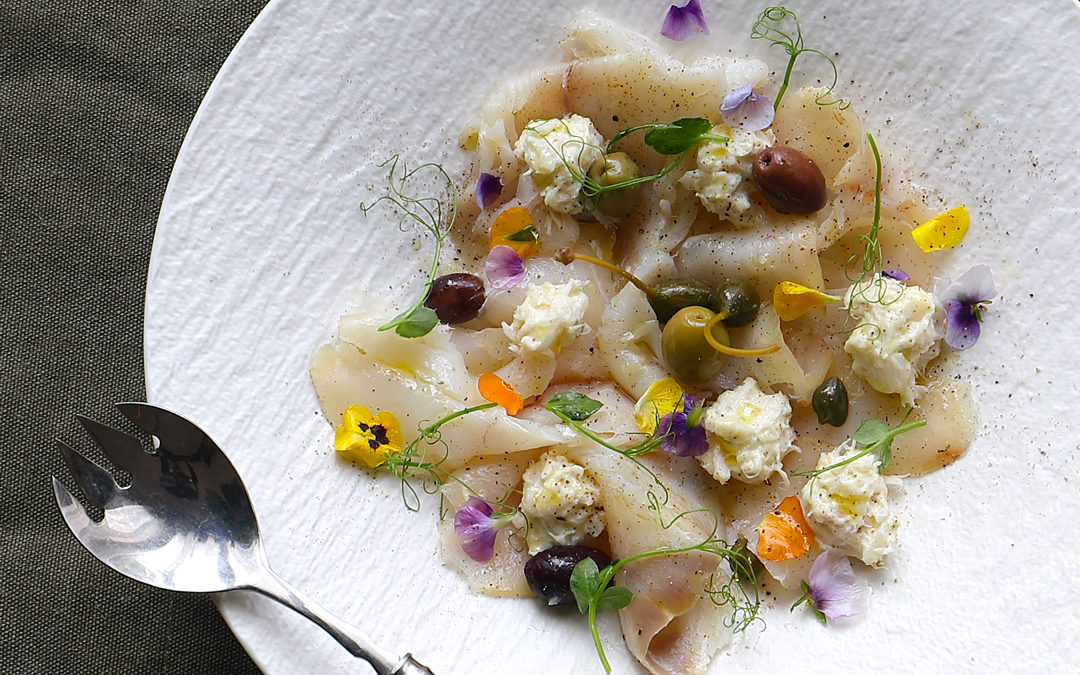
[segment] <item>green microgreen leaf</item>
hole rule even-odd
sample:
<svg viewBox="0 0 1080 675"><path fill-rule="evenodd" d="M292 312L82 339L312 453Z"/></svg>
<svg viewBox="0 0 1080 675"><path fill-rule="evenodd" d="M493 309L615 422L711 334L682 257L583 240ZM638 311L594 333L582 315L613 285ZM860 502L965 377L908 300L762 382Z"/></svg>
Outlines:
<svg viewBox="0 0 1080 675"><path fill-rule="evenodd" d="M888 424L872 418L865 419L851 436L858 444L865 446L869 446L879 442L886 438L891 430Z"/></svg>
<svg viewBox="0 0 1080 675"><path fill-rule="evenodd" d="M599 569L597 563L591 557L587 557L575 564L570 577L570 587L580 613L584 614L588 612L590 604L596 594L599 581Z"/></svg>
<svg viewBox="0 0 1080 675"><path fill-rule="evenodd" d="M422 337L430 332L438 322L438 317L435 311L423 305L414 306L402 313L380 328L380 330L394 329L397 334L406 338Z"/></svg>
<svg viewBox="0 0 1080 675"><path fill-rule="evenodd" d="M644 143L663 155L678 155L692 148L708 135L712 128L712 124L708 119L700 118L683 118L669 124L655 125L644 135Z"/></svg>
<svg viewBox="0 0 1080 675"><path fill-rule="evenodd" d="M603 407L602 403L575 391L565 391L551 397L545 406L547 410L576 422L584 421Z"/></svg>
<svg viewBox="0 0 1080 675"><path fill-rule="evenodd" d="M612 586L603 590L600 595L597 602L597 611L604 611L621 609L627 606L633 598L633 594L628 588L621 586Z"/></svg>
<svg viewBox="0 0 1080 675"><path fill-rule="evenodd" d="M537 242L540 237L537 227L530 225L506 236L502 238L507 241L529 243Z"/></svg>
<svg viewBox="0 0 1080 675"><path fill-rule="evenodd" d="M874 419L869 418L862 422L856 431L852 434L852 438L863 450L841 461L820 469L809 471L792 472L791 475L815 478L824 473L849 464L869 454L876 454L879 472L888 467L892 460L891 445L892 441L899 435L913 429L925 426L927 420L921 419L907 423L902 423L893 429L885 423Z"/></svg>

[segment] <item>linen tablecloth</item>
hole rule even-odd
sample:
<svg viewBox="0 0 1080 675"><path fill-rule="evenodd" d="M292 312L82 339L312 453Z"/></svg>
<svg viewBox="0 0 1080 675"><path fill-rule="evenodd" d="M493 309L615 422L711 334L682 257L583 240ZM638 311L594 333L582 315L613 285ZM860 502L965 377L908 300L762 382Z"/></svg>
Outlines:
<svg viewBox="0 0 1080 675"><path fill-rule="evenodd" d="M0 672L14 675L34 673L258 673L208 598L160 591L126 579L93 559L63 526L48 478L53 474L73 486L54 444L59 435L85 451L93 447L75 420L76 413L114 422L113 401L145 399L142 351L143 296L157 213L180 143L205 91L235 42L264 5L264 0L157 0L153 3L106 0L0 0L0 231L5 291L0 333L3 348L1 397L4 459L0 489Z"/></svg>

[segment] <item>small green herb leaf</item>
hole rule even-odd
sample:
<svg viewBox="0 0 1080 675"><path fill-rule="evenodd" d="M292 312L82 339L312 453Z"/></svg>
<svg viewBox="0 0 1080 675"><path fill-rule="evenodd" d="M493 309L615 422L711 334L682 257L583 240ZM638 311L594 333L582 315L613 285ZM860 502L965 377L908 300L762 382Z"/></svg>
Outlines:
<svg viewBox="0 0 1080 675"><path fill-rule="evenodd" d="M868 418L862 422L856 431L852 434L852 438L859 444L865 446L870 446L880 442L888 437L891 430L887 424L876 419Z"/></svg>
<svg viewBox="0 0 1080 675"><path fill-rule="evenodd" d="M570 587L575 599L579 611L583 614L587 613L592 599L600 582L598 565L592 558L586 557L575 565L570 575Z"/></svg>
<svg viewBox="0 0 1080 675"><path fill-rule="evenodd" d="M537 242L540 238L538 230L535 226L531 225L503 237L507 241L529 243Z"/></svg>
<svg viewBox="0 0 1080 675"><path fill-rule="evenodd" d="M708 119L700 118L683 118L669 124L658 125L649 130L644 137L644 142L658 152L667 155L678 155L690 149L706 136L712 128L712 124Z"/></svg>
<svg viewBox="0 0 1080 675"><path fill-rule="evenodd" d="M597 611L617 610L627 606L633 597L633 593L628 588L620 586L612 586L605 589L600 595L597 605Z"/></svg>
<svg viewBox="0 0 1080 675"><path fill-rule="evenodd" d="M557 394L547 401L545 408L554 413L563 415L571 420L580 422L587 419L602 407L602 403L577 392L571 391L567 391Z"/></svg>
<svg viewBox="0 0 1080 675"><path fill-rule="evenodd" d="M421 305L414 307L399 315L380 329L393 328L398 335L407 338L421 337L429 333L439 321L435 311L425 306Z"/></svg>

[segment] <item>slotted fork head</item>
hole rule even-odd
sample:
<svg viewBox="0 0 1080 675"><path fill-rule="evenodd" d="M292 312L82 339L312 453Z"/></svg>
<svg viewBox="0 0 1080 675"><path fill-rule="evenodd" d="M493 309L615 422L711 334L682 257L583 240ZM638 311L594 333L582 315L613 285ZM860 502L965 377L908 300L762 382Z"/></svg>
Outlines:
<svg viewBox="0 0 1080 675"><path fill-rule="evenodd" d="M96 522L63 484L53 476L53 487L63 518L78 540L96 557L122 573L155 586L186 591L218 591L242 585L262 556L256 519L240 477L221 449L197 426L175 413L144 403L118 403L117 410L158 441L155 448L147 450L137 437L80 415L79 422L94 439L110 462L131 475L130 485L121 486L110 473L58 438L59 451L88 503L103 509L103 519Z"/></svg>

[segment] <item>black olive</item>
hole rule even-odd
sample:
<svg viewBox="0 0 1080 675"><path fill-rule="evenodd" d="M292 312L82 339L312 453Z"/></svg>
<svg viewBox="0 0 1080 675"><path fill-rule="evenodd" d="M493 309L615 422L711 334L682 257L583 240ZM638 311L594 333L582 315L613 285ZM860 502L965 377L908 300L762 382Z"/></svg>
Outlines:
<svg viewBox="0 0 1080 675"><path fill-rule="evenodd" d="M716 287L712 292L707 306L715 312L726 316L721 322L728 327L737 327L744 326L752 322L757 316L760 305L759 295L749 282L728 280Z"/></svg>
<svg viewBox="0 0 1080 675"><path fill-rule="evenodd" d="M662 323L668 322L675 313L687 307L694 306L707 306L709 301L712 290L706 282L690 278L664 280L650 287L649 302L656 313L658 320Z"/></svg>
<svg viewBox="0 0 1080 675"><path fill-rule="evenodd" d="M485 300L484 282L476 276L466 273L453 273L437 277L434 281L430 292L424 303L429 308L434 310L442 323L449 324L463 323L474 319L478 314Z"/></svg>
<svg viewBox="0 0 1080 675"><path fill-rule="evenodd" d="M786 146L772 146L758 153L753 163L752 173L756 186L776 211L783 213L809 214L820 210L827 202L827 194L824 177L819 167L808 157L800 151Z"/></svg>
<svg viewBox="0 0 1080 675"><path fill-rule="evenodd" d="M527 583L534 593L547 601L549 605L570 604L575 602L570 585L570 576L575 566L586 558L592 558L601 570L611 562L610 556L602 551L591 547L579 545L575 546L555 546L537 553L523 566Z"/></svg>
<svg viewBox="0 0 1080 675"><path fill-rule="evenodd" d="M844 384L838 377L831 377L816 388L812 396L812 406L821 424L827 424L838 427L843 425L847 420L849 408L849 402L848 393Z"/></svg>

